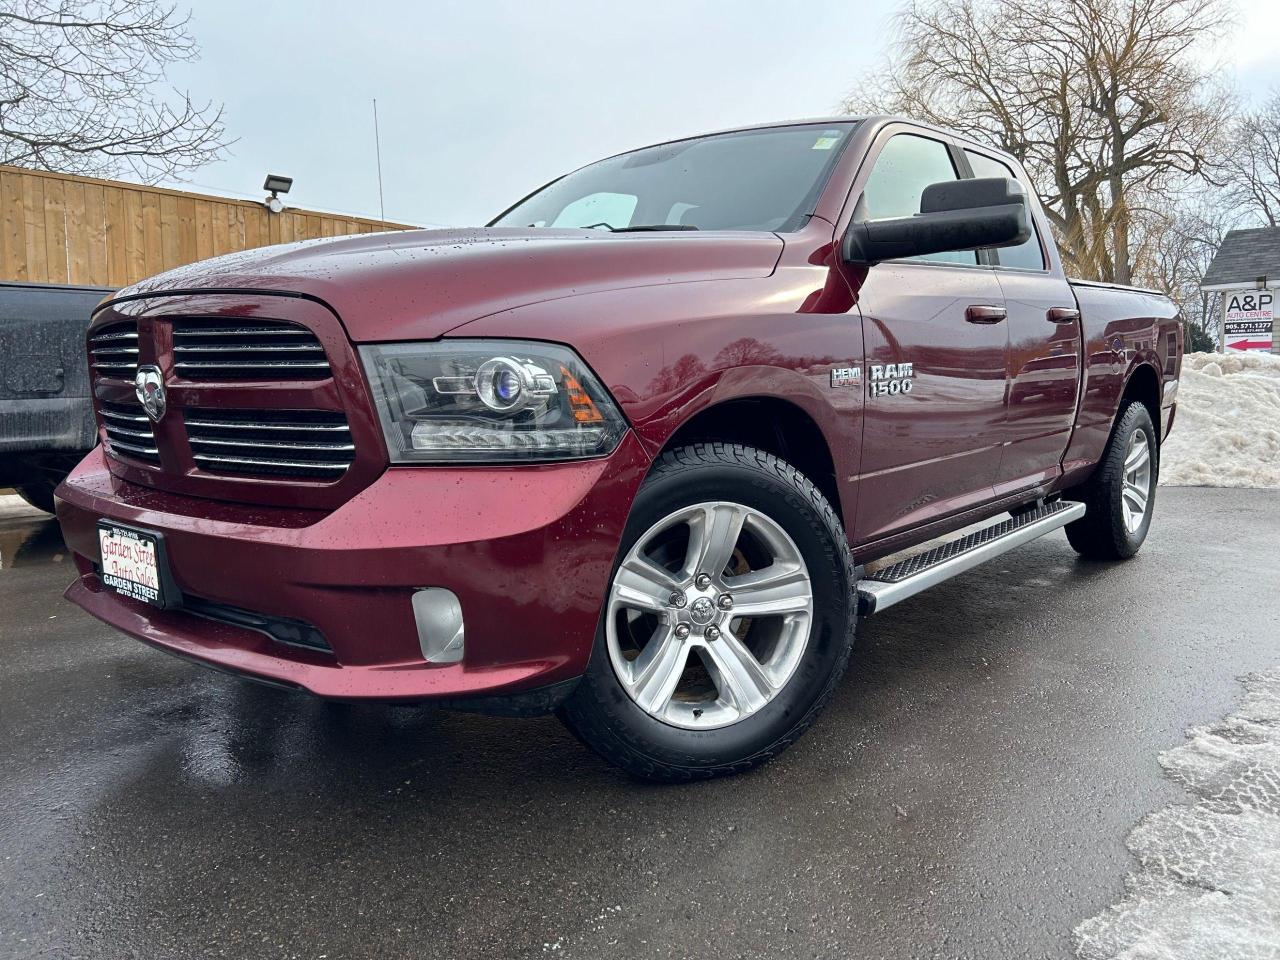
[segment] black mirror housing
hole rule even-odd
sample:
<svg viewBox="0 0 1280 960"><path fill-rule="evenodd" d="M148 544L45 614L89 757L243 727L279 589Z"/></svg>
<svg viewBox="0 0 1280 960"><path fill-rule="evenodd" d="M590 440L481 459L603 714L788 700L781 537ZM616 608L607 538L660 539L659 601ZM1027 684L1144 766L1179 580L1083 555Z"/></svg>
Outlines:
<svg viewBox="0 0 1280 960"><path fill-rule="evenodd" d="M867 264L934 253L1012 246L1024 243L1032 234L1026 193L1017 181L1006 178L978 178L937 183L927 186L922 194L920 214L910 217L862 221L851 224L844 238L843 251L845 260L852 263Z"/></svg>

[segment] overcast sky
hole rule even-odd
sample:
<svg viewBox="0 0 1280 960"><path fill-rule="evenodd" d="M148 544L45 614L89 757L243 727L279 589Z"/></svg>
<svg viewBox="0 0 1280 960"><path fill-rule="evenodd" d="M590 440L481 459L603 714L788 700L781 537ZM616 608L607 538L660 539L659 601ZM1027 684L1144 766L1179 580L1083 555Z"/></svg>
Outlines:
<svg viewBox="0 0 1280 960"><path fill-rule="evenodd" d="M225 124L236 141L227 158L192 173L187 189L256 198L267 171L295 178L290 205L377 217L379 208L371 100L378 99L386 218L421 225L480 225L538 185L585 162L648 143L740 124L834 113L842 95L883 58L891 33L892 0L786 2L782 0L531 0L498 2L275 0L196 0L191 29L204 50L201 61L171 70L171 80L196 96L226 101ZM1259 97L1280 83L1280 6L1277 0L1243 0L1239 30L1215 52L1247 96Z"/></svg>

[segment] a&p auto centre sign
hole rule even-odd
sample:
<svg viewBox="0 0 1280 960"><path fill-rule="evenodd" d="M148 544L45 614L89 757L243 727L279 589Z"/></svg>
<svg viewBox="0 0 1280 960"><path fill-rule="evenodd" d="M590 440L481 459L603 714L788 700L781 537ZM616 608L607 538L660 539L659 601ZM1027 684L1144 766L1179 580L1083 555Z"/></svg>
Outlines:
<svg viewBox="0 0 1280 960"><path fill-rule="evenodd" d="M1225 295L1224 334L1224 348L1229 350L1272 352L1274 313L1274 294L1268 290L1229 293Z"/></svg>

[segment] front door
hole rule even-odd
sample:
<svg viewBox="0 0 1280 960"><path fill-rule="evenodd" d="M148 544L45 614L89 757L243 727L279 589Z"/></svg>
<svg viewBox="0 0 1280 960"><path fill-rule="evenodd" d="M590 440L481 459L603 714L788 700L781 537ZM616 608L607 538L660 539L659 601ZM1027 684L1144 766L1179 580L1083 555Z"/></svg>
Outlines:
<svg viewBox="0 0 1280 960"><path fill-rule="evenodd" d="M848 269L863 317L867 395L864 417L862 468L858 478L854 542L867 543L992 499L1004 435L1008 339L1003 293L991 267L980 265L974 252L953 252ZM959 177L950 146L942 140L916 133L893 133L873 148L872 166L854 213L856 220L917 215L926 185Z"/></svg>

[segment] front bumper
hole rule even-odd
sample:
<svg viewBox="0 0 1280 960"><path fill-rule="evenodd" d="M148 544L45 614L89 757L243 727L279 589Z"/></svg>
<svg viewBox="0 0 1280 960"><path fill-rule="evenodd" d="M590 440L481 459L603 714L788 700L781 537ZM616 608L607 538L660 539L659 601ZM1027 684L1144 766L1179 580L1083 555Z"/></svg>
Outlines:
<svg viewBox="0 0 1280 960"><path fill-rule="evenodd" d="M222 669L336 698L393 700L490 698L532 691L577 677L585 670L616 549L633 499L650 461L630 431L611 456L600 460L520 467L392 468L338 509L326 512L244 505L158 492L112 477L100 449L93 451L58 489L58 517L80 574L65 596L94 616L133 637ZM185 596L315 626L332 648L332 654L284 644L258 631L198 615L182 607L164 611L108 591L98 578L97 520L105 518L163 533L174 583ZM466 650L463 662L437 665L424 661L410 601L416 588L445 586L459 597L465 622Z"/></svg>

